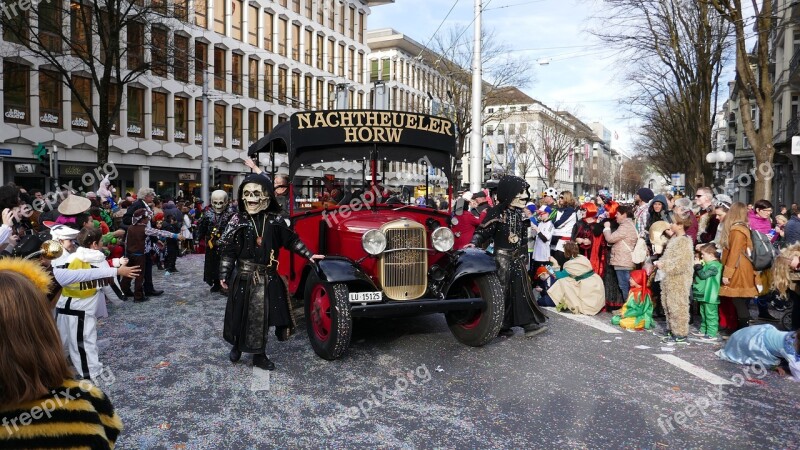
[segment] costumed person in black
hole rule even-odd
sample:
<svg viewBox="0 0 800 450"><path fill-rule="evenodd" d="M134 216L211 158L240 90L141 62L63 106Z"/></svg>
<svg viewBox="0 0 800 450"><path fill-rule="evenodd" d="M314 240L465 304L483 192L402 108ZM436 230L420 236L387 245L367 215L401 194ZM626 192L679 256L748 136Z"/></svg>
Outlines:
<svg viewBox="0 0 800 450"><path fill-rule="evenodd" d="M485 218L475 231L471 243L466 247L475 247L488 240L493 240L497 274L505 291L505 315L500 335L508 336L513 335L512 327L521 326L529 337L541 333L547 329L546 323L547 317L536 304L527 271L528 261L527 243L528 229L532 223L521 213L529 197L527 190L529 186L522 178L513 176L503 176L498 184L497 193L497 205L488 210Z"/></svg>
<svg viewBox="0 0 800 450"><path fill-rule="evenodd" d="M216 190L211 193L211 207L204 212L198 226L198 240L206 239L205 256L204 276L203 280L211 287L210 292L217 292L221 290L219 269L220 259L220 249L218 241L222 234L228 221L237 213L233 206L229 205L227 192L220 190Z"/></svg>
<svg viewBox="0 0 800 450"><path fill-rule="evenodd" d="M265 175L251 174L244 179L238 191L240 212L231 218L219 243L221 250L221 260L219 270L219 282L224 289L230 286L224 321L223 338L233 346L228 357L234 363L241 358L241 352L254 353L253 365L265 370L273 370L276 366L267 357L265 352L269 327L275 325L275 334L279 341L287 340L291 331L291 315L285 286L277 273L277 263L281 247L292 251L312 261L323 259L323 255L314 255L287 225L285 219L280 214L280 206L275 198L272 181Z"/></svg>

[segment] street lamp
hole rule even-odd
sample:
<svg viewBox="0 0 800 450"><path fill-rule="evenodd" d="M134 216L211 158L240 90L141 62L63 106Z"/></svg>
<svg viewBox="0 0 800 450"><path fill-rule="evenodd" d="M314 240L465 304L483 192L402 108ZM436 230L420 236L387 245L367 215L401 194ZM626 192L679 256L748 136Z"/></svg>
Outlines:
<svg viewBox="0 0 800 450"><path fill-rule="evenodd" d="M714 178L715 182L725 188L725 179L734 159L734 154L730 152L719 149L721 150L713 151L706 155L706 161L710 164L714 164Z"/></svg>

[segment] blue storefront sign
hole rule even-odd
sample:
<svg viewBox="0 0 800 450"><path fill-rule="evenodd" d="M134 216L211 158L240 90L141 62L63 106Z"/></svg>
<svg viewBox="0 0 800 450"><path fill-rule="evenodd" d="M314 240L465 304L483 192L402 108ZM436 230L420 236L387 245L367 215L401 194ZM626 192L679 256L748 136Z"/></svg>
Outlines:
<svg viewBox="0 0 800 450"><path fill-rule="evenodd" d="M0 156L11 156L12 154L12 149L0 148Z"/></svg>

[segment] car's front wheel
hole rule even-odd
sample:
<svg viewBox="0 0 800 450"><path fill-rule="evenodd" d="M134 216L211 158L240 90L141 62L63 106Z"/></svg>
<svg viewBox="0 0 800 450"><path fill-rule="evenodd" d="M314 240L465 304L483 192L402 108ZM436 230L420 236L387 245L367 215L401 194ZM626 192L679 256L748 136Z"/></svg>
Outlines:
<svg viewBox="0 0 800 450"><path fill-rule="evenodd" d="M352 321L348 299L348 289L346 285L341 283L332 284L318 280L313 280L306 290L305 301L305 311L307 331L312 347L317 355L328 360L334 360L342 356L346 351L349 345L352 333Z"/></svg>
<svg viewBox="0 0 800 450"><path fill-rule="evenodd" d="M464 281L455 291L451 291L451 294L464 298L480 297L486 301L486 307L482 310L474 310L454 311L446 313L446 320L451 331L458 341L464 344L477 347L485 345L497 336L503 321L505 309L502 286L495 274L484 274Z"/></svg>

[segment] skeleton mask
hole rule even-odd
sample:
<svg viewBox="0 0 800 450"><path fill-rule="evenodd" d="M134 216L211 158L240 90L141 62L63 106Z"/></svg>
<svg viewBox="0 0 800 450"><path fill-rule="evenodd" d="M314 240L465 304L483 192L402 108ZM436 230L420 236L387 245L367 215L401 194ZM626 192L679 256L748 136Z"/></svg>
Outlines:
<svg viewBox="0 0 800 450"><path fill-rule="evenodd" d="M264 210L269 206L269 195L259 183L248 183L243 186L242 197L247 213L252 215Z"/></svg>
<svg viewBox="0 0 800 450"><path fill-rule="evenodd" d="M512 200L510 204L512 207L519 208L524 208L526 204L528 198L527 193L524 191L516 195L514 199Z"/></svg>
<svg viewBox="0 0 800 450"><path fill-rule="evenodd" d="M222 190L214 190L211 195L211 202L212 208L215 212L219 213L223 212L228 202L228 196L226 192Z"/></svg>

